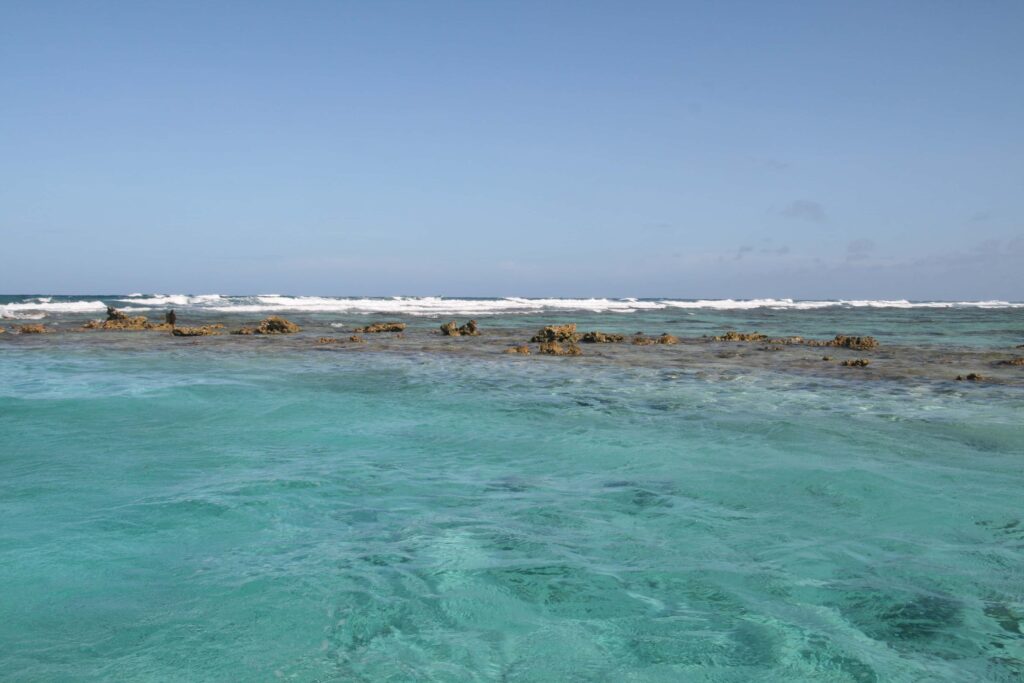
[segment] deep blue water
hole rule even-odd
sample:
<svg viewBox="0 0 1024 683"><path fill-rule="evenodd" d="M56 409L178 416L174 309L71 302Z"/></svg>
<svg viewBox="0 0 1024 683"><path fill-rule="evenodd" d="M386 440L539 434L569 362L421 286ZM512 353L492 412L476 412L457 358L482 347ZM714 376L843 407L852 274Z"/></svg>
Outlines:
<svg viewBox="0 0 1024 683"><path fill-rule="evenodd" d="M56 335L45 343L0 345L0 679L14 681L394 680L399 681L1013 681L1024 675L1024 392L1019 387L835 380L753 371L726 382L668 369L573 364L570 359L458 359L436 354L334 354L293 351L99 349ZM858 328L908 339L928 329L951 329L949 343L966 344L975 330L1001 330L1003 344L1020 329L1020 312L785 311L778 332L834 331L836 315L864 316ZM771 312L754 312L732 327L769 327ZM635 324L605 313L602 327ZM948 319L914 325L917 314Z"/></svg>

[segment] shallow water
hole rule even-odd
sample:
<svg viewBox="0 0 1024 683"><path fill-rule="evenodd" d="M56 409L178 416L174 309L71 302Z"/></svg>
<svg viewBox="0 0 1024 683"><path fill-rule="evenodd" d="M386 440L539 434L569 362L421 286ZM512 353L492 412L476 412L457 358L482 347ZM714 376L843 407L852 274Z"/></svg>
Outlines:
<svg viewBox="0 0 1024 683"><path fill-rule="evenodd" d="M88 343L89 335L53 335L32 344L0 342L0 675L4 680L398 680L831 681L1018 680L1024 673L1024 508L1024 391L1018 386L877 382L752 370L725 380L665 368L417 353L318 353L298 350L224 349ZM931 311L969 341L968 328L1019 330L1020 313L990 312L970 320ZM912 337L921 327L884 310L853 330ZM802 311L784 325L833 332L836 312ZM591 314L609 330L619 314Z"/></svg>

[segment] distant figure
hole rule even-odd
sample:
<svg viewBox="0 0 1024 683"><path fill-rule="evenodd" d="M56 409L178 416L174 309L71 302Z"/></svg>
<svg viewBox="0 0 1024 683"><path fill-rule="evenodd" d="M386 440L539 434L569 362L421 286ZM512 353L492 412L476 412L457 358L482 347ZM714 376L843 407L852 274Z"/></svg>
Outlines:
<svg viewBox="0 0 1024 683"><path fill-rule="evenodd" d="M174 328L176 321L176 315L173 309L170 309L165 315L165 322L169 324Z"/></svg>

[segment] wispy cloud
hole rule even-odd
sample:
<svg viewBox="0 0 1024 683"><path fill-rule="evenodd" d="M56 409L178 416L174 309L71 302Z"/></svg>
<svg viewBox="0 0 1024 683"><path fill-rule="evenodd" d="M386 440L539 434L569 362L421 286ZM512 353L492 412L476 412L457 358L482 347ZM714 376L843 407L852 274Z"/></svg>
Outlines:
<svg viewBox="0 0 1024 683"><path fill-rule="evenodd" d="M816 202L807 200L795 200L790 203L780 211L780 215L788 219L808 222L820 224L827 222L827 217L824 209L822 205Z"/></svg>

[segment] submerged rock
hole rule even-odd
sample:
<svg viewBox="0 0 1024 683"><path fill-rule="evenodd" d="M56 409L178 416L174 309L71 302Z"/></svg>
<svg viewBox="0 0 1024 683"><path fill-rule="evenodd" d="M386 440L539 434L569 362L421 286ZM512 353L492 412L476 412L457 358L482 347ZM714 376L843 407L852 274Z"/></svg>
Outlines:
<svg viewBox="0 0 1024 683"><path fill-rule="evenodd" d="M625 338L624 335L618 334L608 333L597 331L592 331L583 334L579 341L586 343L616 343L623 342Z"/></svg>
<svg viewBox="0 0 1024 683"><path fill-rule="evenodd" d="M967 380L968 381L983 381L988 378L976 373L970 373L965 376L961 375L957 375L956 380L961 381Z"/></svg>
<svg viewBox="0 0 1024 683"><path fill-rule="evenodd" d="M865 367L870 364L870 360L866 359L854 359L852 360L846 360L842 361L841 365L847 367Z"/></svg>
<svg viewBox="0 0 1024 683"><path fill-rule="evenodd" d="M332 344L339 343L339 339L332 337L320 337L317 341L318 344Z"/></svg>
<svg viewBox="0 0 1024 683"><path fill-rule="evenodd" d="M456 321L451 321L440 326L440 329L443 335L456 337L461 336L479 336L480 334L476 320L471 320L467 323L459 328Z"/></svg>
<svg viewBox="0 0 1024 683"><path fill-rule="evenodd" d="M752 342L768 340L766 335L756 332L745 333L734 331L727 331L724 335L713 337L714 341Z"/></svg>
<svg viewBox="0 0 1024 683"><path fill-rule="evenodd" d="M408 326L404 323L398 322L375 322L366 326L354 329L354 332L359 333L372 333L395 332L401 332Z"/></svg>
<svg viewBox="0 0 1024 683"><path fill-rule="evenodd" d="M562 356L578 356L583 354L580 348L574 341L569 341L567 346L563 347L558 341L542 341L539 346L538 352L542 354Z"/></svg>
<svg viewBox="0 0 1024 683"><path fill-rule="evenodd" d="M353 335L349 337L349 341L355 343L366 343L365 339L360 336L356 335Z"/></svg>
<svg viewBox="0 0 1024 683"><path fill-rule="evenodd" d="M555 342L568 342L574 344L579 340L579 336L576 331L576 323L570 323L564 325L546 326L540 329L537 333L530 341L534 343Z"/></svg>
<svg viewBox="0 0 1024 683"><path fill-rule="evenodd" d="M180 337L208 336L221 334L220 330L224 326L220 324L214 325L207 325L195 327L175 327L171 329L172 335Z"/></svg>
<svg viewBox="0 0 1024 683"><path fill-rule="evenodd" d="M656 344L655 340L647 337L641 336L635 336L631 341L631 345L638 345L643 346Z"/></svg>
<svg viewBox="0 0 1024 683"><path fill-rule="evenodd" d="M505 349L504 353L509 354L513 354L528 355L531 353L528 345L523 344L521 345L514 346Z"/></svg>
<svg viewBox="0 0 1024 683"><path fill-rule="evenodd" d="M1018 357L1011 359L1007 360L1003 360L999 362L1000 365L1017 366L1024 366L1024 357Z"/></svg>
<svg viewBox="0 0 1024 683"><path fill-rule="evenodd" d="M657 344L670 345L674 345L681 343L679 339L673 335L666 333L664 333L655 340Z"/></svg>
<svg viewBox="0 0 1024 683"><path fill-rule="evenodd" d="M301 327L279 316L271 316L261 321L257 327L244 327L231 333L241 335L255 335L288 334L300 332Z"/></svg>
<svg viewBox="0 0 1024 683"><path fill-rule="evenodd" d="M52 331L42 324L24 324L22 325L15 326L20 334L40 334L49 333Z"/></svg>

